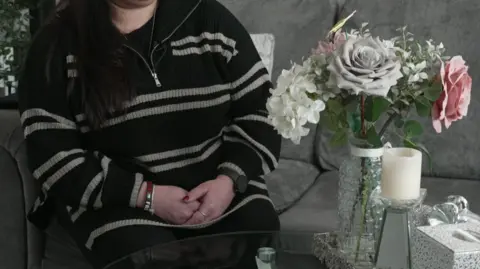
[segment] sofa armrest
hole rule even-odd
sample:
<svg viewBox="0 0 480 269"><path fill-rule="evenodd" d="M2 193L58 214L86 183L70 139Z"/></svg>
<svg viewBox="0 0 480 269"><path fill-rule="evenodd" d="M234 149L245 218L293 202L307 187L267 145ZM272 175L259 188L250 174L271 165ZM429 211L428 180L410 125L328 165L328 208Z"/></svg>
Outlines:
<svg viewBox="0 0 480 269"><path fill-rule="evenodd" d="M32 269L40 268L41 261L43 254L43 237L41 232L26 220L26 215L33 204L36 197L38 188L27 166L26 151L21 128L17 127L14 131L4 137L3 142L0 143L0 215L2 220L0 222L0 264L2 264L2 268L23 269Z"/></svg>

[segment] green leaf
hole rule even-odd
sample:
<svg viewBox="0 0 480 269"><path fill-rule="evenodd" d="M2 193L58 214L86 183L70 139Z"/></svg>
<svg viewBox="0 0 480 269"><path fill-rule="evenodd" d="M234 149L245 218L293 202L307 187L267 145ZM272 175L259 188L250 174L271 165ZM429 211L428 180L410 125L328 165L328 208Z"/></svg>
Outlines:
<svg viewBox="0 0 480 269"><path fill-rule="evenodd" d="M431 112L432 104L428 99L422 96L418 96L415 101L416 110L418 115L424 117L425 117L429 116Z"/></svg>
<svg viewBox="0 0 480 269"><path fill-rule="evenodd" d="M348 115L347 111L343 110L337 117L338 120L338 124L339 128L346 129L350 128L349 127Z"/></svg>
<svg viewBox="0 0 480 269"><path fill-rule="evenodd" d="M326 111L325 112L322 118L321 123L325 126L330 130L336 132L339 128L338 121L336 115L330 112Z"/></svg>
<svg viewBox="0 0 480 269"><path fill-rule="evenodd" d="M404 139L404 146L408 148L412 148L416 149L416 144L408 139Z"/></svg>
<svg viewBox="0 0 480 269"><path fill-rule="evenodd" d="M433 164L432 157L430 153L426 147L422 144L418 143L416 143L408 139L405 139L404 142L404 146L410 148L416 149L420 151L426 155L427 156L430 173L434 172L433 171Z"/></svg>
<svg viewBox="0 0 480 269"><path fill-rule="evenodd" d="M351 113L355 113L359 111L359 102L358 98L352 98L345 106L345 110Z"/></svg>
<svg viewBox="0 0 480 269"><path fill-rule="evenodd" d="M338 99L331 99L327 102L327 106L328 110L336 114L340 114L344 109L344 108L340 100Z"/></svg>
<svg viewBox="0 0 480 269"><path fill-rule="evenodd" d="M353 133L357 133L360 132L361 126L361 118L359 114L357 113L348 113L347 116L348 124L350 129Z"/></svg>
<svg viewBox="0 0 480 269"><path fill-rule="evenodd" d="M409 106L410 105L410 101L409 103L408 99L403 98L398 100L404 104L404 105Z"/></svg>
<svg viewBox="0 0 480 269"><path fill-rule="evenodd" d="M441 94L443 89L443 85L441 83L435 82L429 87L425 90L424 94L425 98L433 102L435 102L439 98Z"/></svg>
<svg viewBox="0 0 480 269"><path fill-rule="evenodd" d="M366 109L365 114L365 118L367 121L374 122L378 120L382 114L383 113L388 109L391 104L388 100L382 97L368 97L365 105Z"/></svg>
<svg viewBox="0 0 480 269"><path fill-rule="evenodd" d="M380 137L377 133L375 127L370 127L372 128L369 128L366 135L367 135L367 141L374 147L382 147L383 145Z"/></svg>
<svg viewBox="0 0 480 269"><path fill-rule="evenodd" d="M320 98L318 97L320 97L318 93L312 93L306 92L306 94L309 98L315 100Z"/></svg>
<svg viewBox="0 0 480 269"><path fill-rule="evenodd" d="M365 120L370 121L374 121L372 120L373 116L373 97L369 96L365 98L364 108L365 112Z"/></svg>
<svg viewBox="0 0 480 269"><path fill-rule="evenodd" d="M346 130L342 129L338 131L334 133L334 134L330 140L330 144L333 146L341 146L345 145L348 141L348 134Z"/></svg>
<svg viewBox="0 0 480 269"><path fill-rule="evenodd" d="M418 122L414 120L408 120L410 121L406 121L404 127L404 132L406 136L407 137L409 138L419 136L423 133L423 129L422 125Z"/></svg>

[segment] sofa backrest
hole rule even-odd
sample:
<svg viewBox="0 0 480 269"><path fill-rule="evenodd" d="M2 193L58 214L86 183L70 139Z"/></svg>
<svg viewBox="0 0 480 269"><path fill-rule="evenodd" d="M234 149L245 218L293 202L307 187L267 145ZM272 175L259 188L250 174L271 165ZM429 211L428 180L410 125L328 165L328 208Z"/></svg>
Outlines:
<svg viewBox="0 0 480 269"><path fill-rule="evenodd" d="M447 50L447 55L453 56L459 54L463 56L470 68L469 72L473 79L472 98L467 118L454 123L451 127L440 134L435 133L430 119L422 119L425 131L421 142L428 148L433 158L433 176L451 178L474 179L480 180L480 140L478 134L480 130L480 122L478 118L480 111L480 57L478 50L480 39L480 21L478 17L480 13L480 1L475 0L346 0L344 8L343 17L356 10L358 11L347 26L357 28L364 22L368 22L373 34L388 38L394 36L397 28L408 25L408 31L412 33L419 39L424 40L433 39L437 42L443 42ZM318 143L319 160L323 167L330 169L338 168L347 153L345 149L340 150L327 145L328 132L319 127L318 138L322 143ZM427 173L430 169L424 169Z"/></svg>
<svg viewBox="0 0 480 269"><path fill-rule="evenodd" d="M300 61L304 56L308 55L312 48L316 46L320 37L325 35L329 28L331 28L334 20L334 9L331 1L305 0L218 0L223 4L242 22L249 32L254 33L272 33L275 38L275 46L274 63L272 77L273 81L275 82L282 69L289 69L291 61ZM283 139L281 157L315 163L314 159L316 126L312 126L311 130L308 136L302 139L301 145L295 145L291 142Z"/></svg>

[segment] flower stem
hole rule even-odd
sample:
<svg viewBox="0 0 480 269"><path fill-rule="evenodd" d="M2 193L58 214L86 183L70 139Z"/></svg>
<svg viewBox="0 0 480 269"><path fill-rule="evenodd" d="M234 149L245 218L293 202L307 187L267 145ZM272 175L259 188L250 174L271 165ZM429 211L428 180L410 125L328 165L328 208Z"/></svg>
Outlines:
<svg viewBox="0 0 480 269"><path fill-rule="evenodd" d="M355 262L357 262L359 257L362 238L364 233L365 226L366 212L367 202L369 194L368 191L369 186L366 166L366 159L362 157L361 160L361 174L359 195L358 199L361 199L361 211L360 228L358 232L357 239L355 254ZM365 96L361 95L360 105L361 115L361 137L366 138L365 112ZM355 207L353 210L356 211Z"/></svg>
<svg viewBox="0 0 480 269"><path fill-rule="evenodd" d="M361 162L362 166L361 172L362 174L360 183L361 189L360 187L361 193L361 210L360 227L357 238L357 243L355 253L355 262L357 262L359 257L361 244L363 235L365 233L365 229L367 209L368 202L370 194L370 181L368 176L368 172L366 169L366 159L362 158Z"/></svg>
<svg viewBox="0 0 480 269"><path fill-rule="evenodd" d="M366 137L366 133L365 118L365 96L363 95L361 95L360 110L361 108L361 135L364 139Z"/></svg>
<svg viewBox="0 0 480 269"><path fill-rule="evenodd" d="M380 136L378 137L382 137L385 133L388 128L394 121L397 118L398 114L396 113L392 113L382 127L378 135Z"/></svg>

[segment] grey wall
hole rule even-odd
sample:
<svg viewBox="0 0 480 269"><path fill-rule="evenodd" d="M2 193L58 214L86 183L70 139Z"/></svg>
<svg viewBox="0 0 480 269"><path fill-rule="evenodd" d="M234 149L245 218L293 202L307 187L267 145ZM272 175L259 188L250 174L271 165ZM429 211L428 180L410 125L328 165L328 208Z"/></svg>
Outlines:
<svg viewBox="0 0 480 269"><path fill-rule="evenodd" d="M273 77L275 79L283 68L289 68L290 61L300 61L316 44L320 37L324 36L331 27L333 23L333 9L330 1L336 0L218 0L223 4L229 8L242 22L251 33L271 33L275 35L276 45L275 59Z"/></svg>

